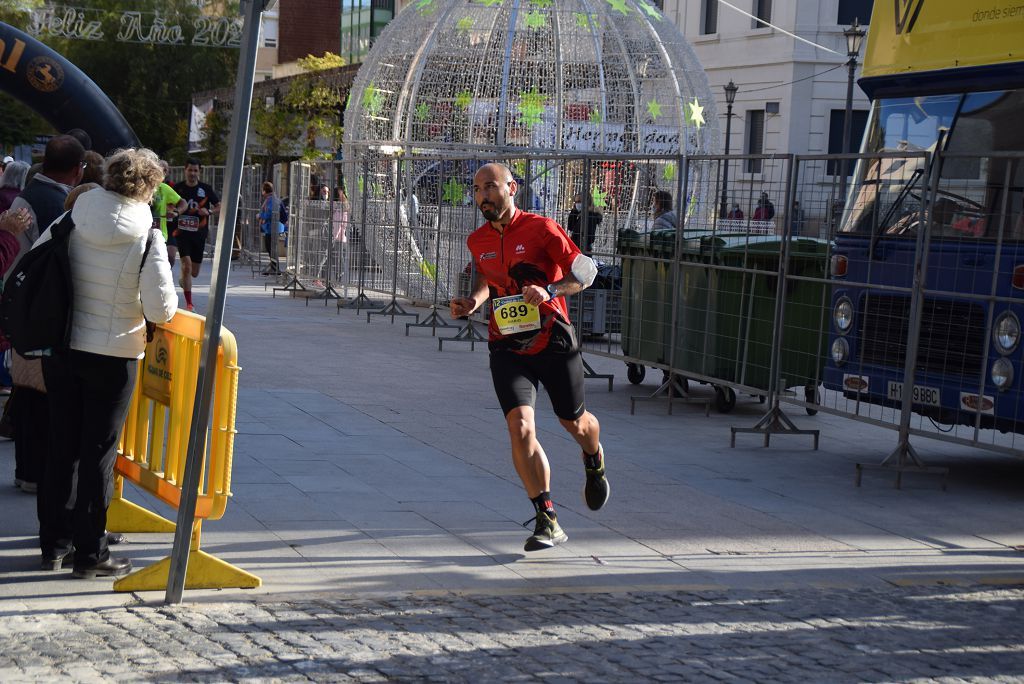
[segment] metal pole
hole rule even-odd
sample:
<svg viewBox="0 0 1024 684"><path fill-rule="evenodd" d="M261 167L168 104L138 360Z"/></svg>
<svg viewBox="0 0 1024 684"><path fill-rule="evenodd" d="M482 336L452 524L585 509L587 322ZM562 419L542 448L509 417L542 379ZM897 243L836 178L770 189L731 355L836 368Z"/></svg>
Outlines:
<svg viewBox="0 0 1024 684"><path fill-rule="evenodd" d="M928 261L934 205L937 196L942 164L939 151L942 141L940 137L940 144L936 146L936 151L929 160L930 175L928 179L929 185L927 200L922 197L921 222L917 237L907 333L906 353L900 409L899 442L897 449L899 465L903 465L907 457L916 462L916 456L910 446L910 425L913 406L913 389L916 378L916 369L920 338L920 330L925 301Z"/></svg>
<svg viewBox="0 0 1024 684"><path fill-rule="evenodd" d="M219 341L224 313L228 278L231 266L230 257L238 206L253 88L261 16L268 0L245 0L243 4L244 24L239 61L237 86L232 121L232 137L229 145L227 173L221 195L224 199L221 215L226 219L217 239L198 374L197 387L173 545L165 599L168 604L180 604L184 588L206 441Z"/></svg>
<svg viewBox="0 0 1024 684"><path fill-rule="evenodd" d="M781 374L781 354L784 338L786 291L786 279L788 274L791 243L792 238L790 214L798 180L799 165L793 155L785 157L788 161L787 186L785 195L786 206L791 208L783 213L784 220L781 235L782 235L779 266L777 273L777 288L773 321L774 341L770 354L770 370L767 404L775 411L780 411L780 396L788 388L780 386Z"/></svg>
<svg viewBox="0 0 1024 684"><path fill-rule="evenodd" d="M723 160L722 189L721 199L720 218L727 218L729 210L727 190L729 170L728 159L730 151L731 120L733 107L733 103L727 103L727 122L726 127L724 152L726 159Z"/></svg>
<svg viewBox="0 0 1024 684"><path fill-rule="evenodd" d="M847 63L848 69L848 80L844 118L843 139L843 145L842 150L843 154L848 154L850 150L852 122L852 106L855 72L857 62L855 56L851 56ZM841 165L840 194L840 198L845 204L848 179L848 160L843 159Z"/></svg>

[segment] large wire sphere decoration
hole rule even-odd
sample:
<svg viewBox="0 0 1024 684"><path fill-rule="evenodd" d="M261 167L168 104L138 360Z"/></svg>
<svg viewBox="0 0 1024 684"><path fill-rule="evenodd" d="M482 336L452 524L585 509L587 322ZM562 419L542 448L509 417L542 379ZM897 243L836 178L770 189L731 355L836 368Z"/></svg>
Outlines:
<svg viewBox="0 0 1024 684"><path fill-rule="evenodd" d="M547 155L606 156L688 155L718 153L720 141L715 107L704 70L680 30L650 2L636 0L418 0L399 13L377 39L356 76L345 118L344 153L348 160L375 154L391 156L399 149L408 154L469 156L483 160ZM677 185L671 173L661 171L658 183L672 191Z"/></svg>
<svg viewBox="0 0 1024 684"><path fill-rule="evenodd" d="M461 206L471 211L457 221L472 226L481 220L473 207L470 188L473 172L483 161L502 160L509 164L519 183L518 206L560 219L589 183L588 202L606 215L593 250L612 249L613 230L649 220L650 199L655 190L669 190L679 211L714 205L709 165L695 165L684 180L681 157L720 152L718 120L707 77L691 47L672 21L646 0L416 0L396 16L377 39L355 77L346 109L343 148L345 177L355 221L380 225L380 232L367 227L366 241L379 243L380 263L386 264L384 242L393 239L383 228L397 203L415 196L421 217ZM430 249L414 236L398 240L418 243L409 248L429 262ZM580 159L592 158L589 168Z"/></svg>

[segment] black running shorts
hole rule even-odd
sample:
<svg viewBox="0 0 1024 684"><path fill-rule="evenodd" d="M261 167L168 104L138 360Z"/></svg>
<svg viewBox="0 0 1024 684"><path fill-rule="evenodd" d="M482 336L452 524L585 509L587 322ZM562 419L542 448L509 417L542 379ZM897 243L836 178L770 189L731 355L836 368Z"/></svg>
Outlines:
<svg viewBox="0 0 1024 684"><path fill-rule="evenodd" d="M525 355L506 350L491 350L490 355L490 368L495 391L503 412L507 416L512 409L521 406L535 407L538 383L542 383L550 399L555 415L564 420L577 420L585 411L584 386L584 373L581 355L578 348L567 350L553 350L549 348L533 355Z"/></svg>
<svg viewBox="0 0 1024 684"><path fill-rule="evenodd" d="M205 228L197 231L178 231L175 237L179 256L183 258L188 258L194 263L201 263L204 257L205 247L209 230Z"/></svg>

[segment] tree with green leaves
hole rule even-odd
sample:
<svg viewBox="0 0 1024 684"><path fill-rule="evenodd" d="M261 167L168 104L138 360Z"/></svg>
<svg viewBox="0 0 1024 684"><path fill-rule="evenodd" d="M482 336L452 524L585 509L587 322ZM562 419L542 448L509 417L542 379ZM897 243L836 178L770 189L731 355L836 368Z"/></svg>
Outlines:
<svg viewBox="0 0 1024 684"><path fill-rule="evenodd" d="M0 149L5 151L20 145L31 144L37 135L51 130L49 124L33 111L11 96L0 93Z"/></svg>
<svg viewBox="0 0 1024 684"><path fill-rule="evenodd" d="M251 125L255 137L265 150L264 166L269 172L276 163L283 160L286 152L292 149L303 131L303 116L284 105L268 105L259 101L258 97L252 102L251 117Z"/></svg>
<svg viewBox="0 0 1024 684"><path fill-rule="evenodd" d="M204 149L199 155L205 165L222 165L226 163L227 151L230 133L232 112L230 108L223 105L217 105L207 114L202 127L202 145Z"/></svg>
<svg viewBox="0 0 1024 684"><path fill-rule="evenodd" d="M89 0L90 19L100 20L107 31L103 41L74 40L61 37L41 36L41 40L86 73L109 97L129 122L143 144L163 155L177 156L176 145L180 143L179 122L190 120L192 93L229 86L235 78L239 56L237 49L180 45L161 45L121 42L114 35L124 11L157 12L186 28L187 37L191 37L193 22L200 17L200 10L192 0ZM8 0L0 2L5 9L0 15L0 20L11 17L13 25L24 30L28 26L29 14L25 12L9 12ZM224 2L224 16L239 17L239 2ZM40 4L15 0L15 4ZM53 132L48 128L38 133Z"/></svg>
<svg viewBox="0 0 1024 684"><path fill-rule="evenodd" d="M19 145L33 143L37 135L50 132L51 128L45 120L15 98L4 93L0 93L0 149L7 150ZM43 0L7 0L0 3L0 21L16 28L22 28L28 25L32 10L43 6Z"/></svg>
<svg viewBox="0 0 1024 684"><path fill-rule="evenodd" d="M0 6L0 21L19 28L27 26L31 15L32 11L43 6L43 0L5 0Z"/></svg>
<svg viewBox="0 0 1024 684"><path fill-rule="evenodd" d="M325 53L322 57L308 56L298 61L304 72L295 78L284 98L285 106L300 114L305 124L304 145L302 155L303 159L312 160L333 158L341 143L344 129L341 120L343 89L335 75L330 71L346 64L344 58L332 53ZM326 141L327 149L322 149L318 144L318 138Z"/></svg>

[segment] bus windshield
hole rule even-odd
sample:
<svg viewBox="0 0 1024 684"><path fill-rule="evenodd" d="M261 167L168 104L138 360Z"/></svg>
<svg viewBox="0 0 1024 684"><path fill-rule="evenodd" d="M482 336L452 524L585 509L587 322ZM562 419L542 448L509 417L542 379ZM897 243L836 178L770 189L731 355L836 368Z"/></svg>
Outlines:
<svg viewBox="0 0 1024 684"><path fill-rule="evenodd" d="M1021 160L989 157L993 153L1024 151L1024 127L1019 124L1019 111L1024 105L1024 92L1015 90L881 99L873 103L862 153L899 153L907 156L862 159L856 165L841 229L841 233L886 236L914 235L920 223L921 211L927 201L928 154L941 149L938 189L932 209L933 237L967 239L996 239L1001 231L1004 239L1024 240L1024 218L1021 213L1024 196L1024 165Z"/></svg>

